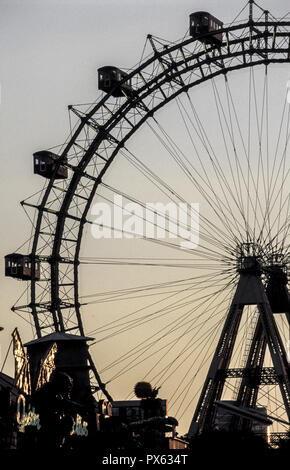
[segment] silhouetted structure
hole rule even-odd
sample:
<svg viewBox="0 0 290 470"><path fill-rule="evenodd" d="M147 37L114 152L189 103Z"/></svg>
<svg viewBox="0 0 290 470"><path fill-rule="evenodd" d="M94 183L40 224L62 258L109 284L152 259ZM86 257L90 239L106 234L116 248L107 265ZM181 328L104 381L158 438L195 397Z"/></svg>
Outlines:
<svg viewBox="0 0 290 470"><path fill-rule="evenodd" d="M36 411L39 415L40 421L40 429L37 434L37 446L44 449L58 449L65 446L73 428L74 419L81 406L71 401L71 392L73 388L73 380L69 375L63 372L55 371L52 375L50 381L44 385L32 395L32 403Z"/></svg>
<svg viewBox="0 0 290 470"><path fill-rule="evenodd" d="M259 247L253 243L246 243L237 248L239 253L237 271L241 275L215 352L192 421L189 431L189 437L199 433L214 431L217 426L217 408L216 403L221 400L227 378L241 378L235 404L242 409L256 409L260 384L273 384L279 386L286 413L290 422L290 386L289 365L284 345L273 314L261 276L270 274L270 279L268 283L268 292L272 293L272 304L280 303L279 292L286 290L287 278L281 274L282 267L277 271L277 266L262 260L259 255ZM243 369L230 369L230 364L244 308L247 305L256 305L259 313L255 329L247 355L246 365ZM253 426L253 420L246 418L242 416L233 416L228 429L234 431L251 430ZM273 374L263 374L263 367L267 345L273 362ZM284 310L289 322L289 311Z"/></svg>
<svg viewBox="0 0 290 470"><path fill-rule="evenodd" d="M68 176L68 170L64 163L67 160L62 160L61 164L58 163L60 156L56 154L49 151L43 150L33 154L34 160L34 173L49 179L53 174L55 179L66 179Z"/></svg>
<svg viewBox="0 0 290 470"><path fill-rule="evenodd" d="M38 280L40 279L40 263L38 258L32 258L31 255L25 255L17 253L13 253L5 256L5 276L11 277L23 280L29 280L33 279ZM32 266L32 262L34 269L34 274L32 273L33 269Z"/></svg>
<svg viewBox="0 0 290 470"><path fill-rule="evenodd" d="M83 404L92 396L89 375L90 367L88 361L88 346L87 342L90 338L56 332L38 339L26 343L27 350L30 362L32 384L35 386L38 377L40 362L45 356L49 348L55 343L58 349L55 359L55 366L57 370L67 373L73 380L74 386L72 392L72 399Z"/></svg>
<svg viewBox="0 0 290 470"><path fill-rule="evenodd" d="M201 40L206 43L213 44L221 44L222 40L222 33L218 33L205 36L209 33L212 33L218 30L223 28L223 23L212 15L207 12L201 11L190 14L190 35L195 38L199 38L202 36Z"/></svg>
<svg viewBox="0 0 290 470"><path fill-rule="evenodd" d="M125 78L129 75L127 73L114 66L105 66L98 69L98 85L99 89L107 93L111 93L115 97L120 97L132 94L131 80Z"/></svg>
<svg viewBox="0 0 290 470"><path fill-rule="evenodd" d="M14 417L16 412L16 405L19 393L19 392L15 386L13 378L1 372L0 375L0 449L9 449L16 447L16 440L17 430L15 421Z"/></svg>

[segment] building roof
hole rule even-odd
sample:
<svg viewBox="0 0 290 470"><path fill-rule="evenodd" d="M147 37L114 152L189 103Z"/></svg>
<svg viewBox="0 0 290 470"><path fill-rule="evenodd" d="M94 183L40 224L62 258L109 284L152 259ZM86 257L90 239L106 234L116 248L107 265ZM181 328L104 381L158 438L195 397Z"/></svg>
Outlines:
<svg viewBox="0 0 290 470"><path fill-rule="evenodd" d="M10 389L13 395L14 395L17 397L19 394L19 392L16 386L15 385L15 379L7 375L2 372L0 372L0 387L4 387Z"/></svg>
<svg viewBox="0 0 290 470"><path fill-rule="evenodd" d="M55 342L62 341L92 341L94 338L77 335L73 335L64 333L55 332L45 336L29 342L24 345L25 347L29 346L43 343L55 341Z"/></svg>
<svg viewBox="0 0 290 470"><path fill-rule="evenodd" d="M0 372L0 384L12 386L14 385L14 378L11 377L7 375L2 372Z"/></svg>

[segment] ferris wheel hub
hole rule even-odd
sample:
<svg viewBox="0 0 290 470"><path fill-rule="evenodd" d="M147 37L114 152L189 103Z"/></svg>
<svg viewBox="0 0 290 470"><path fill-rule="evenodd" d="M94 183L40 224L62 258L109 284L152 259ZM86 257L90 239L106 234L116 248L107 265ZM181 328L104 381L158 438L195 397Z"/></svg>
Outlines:
<svg viewBox="0 0 290 470"><path fill-rule="evenodd" d="M253 242L242 243L242 244L238 246L237 251L237 272L242 273L254 273L261 276L262 270L262 266L261 247L257 243Z"/></svg>

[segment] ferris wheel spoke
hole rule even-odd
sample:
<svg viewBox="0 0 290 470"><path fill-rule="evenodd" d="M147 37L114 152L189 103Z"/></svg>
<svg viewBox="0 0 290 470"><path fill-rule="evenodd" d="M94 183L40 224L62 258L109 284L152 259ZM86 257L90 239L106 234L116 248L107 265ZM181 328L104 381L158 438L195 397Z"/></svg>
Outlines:
<svg viewBox="0 0 290 470"><path fill-rule="evenodd" d="M161 213L157 210L150 208L145 202L141 201L135 197L129 195L118 189L104 183L101 185L110 190L114 193L120 195L131 202L136 203L146 210L149 213L157 215L157 217L162 217L162 221L164 221L175 224L183 229L188 229L188 226L183 222L177 221L177 219L170 216L166 214ZM224 251L225 246L217 237L213 237L211 233L207 229L204 225L208 224L208 220L203 217L202 214L198 214L202 222L202 226L199 230L199 238L208 244L215 246L220 249ZM108 202L115 205L115 207L121 207L121 206L112 201L113 200L98 193L98 196ZM168 229L166 230L170 236L174 234ZM156 228L161 227L156 223L152 223ZM141 217L136 214L137 219Z"/></svg>
<svg viewBox="0 0 290 470"><path fill-rule="evenodd" d="M235 157L237 176L238 174L239 186L242 192L242 182L246 193L245 195L244 212L243 218L245 222L245 228L249 238L254 238L253 228L251 228L250 221L250 208L255 215L258 205L262 214L263 213L262 204L259 195L257 183L254 177L250 162L250 148L251 134L250 130L251 116L252 88L251 86L252 80L250 75L249 83L248 104L248 119L249 123L248 128L248 132L247 145L243 135L237 109L228 79L226 85L227 100L231 123L231 127L233 127L233 119L231 113L231 107L233 113L234 121L237 128L239 138L241 142L243 152L247 166L247 175L245 176L242 167L242 162L237 153L237 140L234 136L233 132L231 132L232 136L231 139ZM256 209L251 194L250 185L252 185L254 192L254 196L256 203ZM261 225L255 216L255 221L260 229L261 231ZM251 69L250 74L251 76Z"/></svg>
<svg viewBox="0 0 290 470"><path fill-rule="evenodd" d="M207 219L200 215L201 219L202 219L204 224L203 229L204 231L212 236L212 232L218 230L219 233L221 233L221 229L215 226ZM165 189L165 191L168 191L168 193L165 192L163 193L167 195L169 194L169 199L173 201L175 200L173 196L179 200L182 203L189 204L171 188L168 187L168 185L164 185ZM153 180L155 180L160 183L163 184L158 177L157 177L150 171L151 176L152 176L153 176ZM129 157L129 161L135 166L135 162L134 161L133 163ZM149 169L145 167L145 172ZM228 238L228 235L224 234L225 237ZM151 182L152 181L149 176L148 178ZM209 227L209 229L206 228L207 224ZM128 155L124 157L128 158ZM140 163L139 159L138 161L137 159L138 163ZM163 192L162 189L161 188L161 192ZM141 165L144 167L144 164ZM184 209L181 210L184 211Z"/></svg>
<svg viewBox="0 0 290 470"><path fill-rule="evenodd" d="M282 183L280 191L279 203L278 216L278 221L277 228L278 226L278 231L280 231L281 217L283 198L283 195L285 184L286 159L286 155L288 150L288 146L290 135L289 129L290 117L290 105L289 108L287 123L287 130L286 141L284 150L283 155ZM289 199L289 194L288 192L287 199ZM290 171L289 169L287 173Z"/></svg>
<svg viewBox="0 0 290 470"><path fill-rule="evenodd" d="M278 165L278 156L280 143L283 135L282 132L283 127L283 123L285 120L285 116L287 100L285 95L284 105L281 117L281 121L278 134L276 146L274 155L273 164L271 170L271 176L269 184L269 199L267 203L267 208L270 208L270 204L272 203L272 207L274 207L272 200L275 194L275 191L277 187L275 202L279 195L281 184L279 180L279 177L283 160L285 158L285 154L283 151L280 163ZM271 227L270 217L268 218L269 232L271 234ZM288 112L287 124L289 122L289 110ZM286 139L286 143L289 139L289 133ZM286 176L288 176L289 171L288 169ZM276 171L274 170L278 167Z"/></svg>
<svg viewBox="0 0 290 470"><path fill-rule="evenodd" d="M236 162L239 161L237 155L236 148L232 136L230 135L231 140L232 142L234 153L236 158ZM216 88L215 99L216 97L216 106L218 109L218 104L220 104L220 102L217 97L218 93ZM240 231L242 228L241 224L239 224L238 231L238 232L241 239L241 235ZM243 178L243 173L239 164L240 169L239 167L238 175L242 174L241 175ZM246 220L244 219L246 218L244 214L242 214L242 220ZM239 207L238 203L235 199L235 205ZM250 192L248 187L247 192L249 197ZM223 110L223 114L225 120L226 120L225 113ZM230 196L232 193L231 189L229 192ZM253 202L251 201L250 201L252 206L253 206ZM223 109L223 107L221 104L222 111ZM226 178L223 178L223 183L225 179ZM236 220L233 221L236 222Z"/></svg>
<svg viewBox="0 0 290 470"><path fill-rule="evenodd" d="M266 248L279 251L284 245L285 240L285 236L287 237L289 230L289 194L283 204L283 206L279 209L282 211L286 205L287 209L285 217L285 220L283 224L280 224L280 229L276 228L274 234L273 232L273 228L267 232L264 238L264 244L265 248ZM277 221L279 220L279 216L278 213L272 221L272 227L276 225L277 225ZM284 240L283 238L280 242L281 246L278 250L279 237L284 230ZM275 245L276 248L274 248L274 243Z"/></svg>
<svg viewBox="0 0 290 470"><path fill-rule="evenodd" d="M179 252L192 254L193 250L190 248L186 248L180 244L169 242L165 240L138 235L137 239L146 241L154 244L158 244L171 249L178 250ZM208 248L206 249L195 249L195 253L202 258L208 260L220 262L220 258L217 252ZM129 238L134 238L136 232L130 232L120 228L117 228L111 225L101 224L88 220L87 219L86 223L91 225L100 227L119 232L126 235ZM184 242L188 242L188 238L180 237ZM90 264L83 261L81 264ZM228 257L228 261L232 258ZM167 229L164 230L167 231ZM224 258L227 259L227 257Z"/></svg>
<svg viewBox="0 0 290 470"><path fill-rule="evenodd" d="M198 320L204 315L212 310L214 308L208 307L203 311L196 317L186 322L186 323L182 322L183 324L179 324L177 327L175 326L165 333L161 329L160 332L162 333L161 337L158 336L153 343L151 341L147 347L145 343L145 352L151 350L154 345L158 345L161 339L167 336L174 331L178 330L189 323L194 324ZM198 328L199 324L192 326L189 331L187 326L185 333L186 334L194 329ZM137 358L144 356L144 349L142 346L141 354L139 354ZM190 309L187 315L185 319L187 319L191 315L192 311ZM217 297L224 291L220 291L213 295ZM136 367L136 362L131 368L131 359L130 361L129 365L130 369ZM174 338L173 340L169 342L169 346L170 345L175 342ZM161 347L162 351L166 346L166 345ZM206 320L206 319L202 322L203 326ZM173 325L176 323L172 321ZM182 332L181 337L184 336ZM159 349L155 354L159 352ZM122 368L122 374L124 371ZM114 366L117 364L119 363L115 363ZM135 358L134 362L137 359ZM116 378L116 376L113 377ZM138 349L137 352L138 354ZM143 363L143 358L142 361ZM122 362L124 361L119 361Z"/></svg>
<svg viewBox="0 0 290 470"><path fill-rule="evenodd" d="M289 233L290 219L290 195L288 198L287 209L284 223L282 225L282 231L284 231L284 234L281 239L281 250L286 252L287 253L289 249L289 244L287 248L286 243L286 241L288 237Z"/></svg>
<svg viewBox="0 0 290 470"><path fill-rule="evenodd" d="M181 391L176 388L174 394L169 398L172 399L176 395L177 395L175 399L174 404L179 401L180 398L183 394L183 398L179 407L177 411L177 414L180 410L181 406L189 392L194 382L196 376L194 376L185 386ZM208 353L210 348L207 348L204 355L201 360L200 364L197 368L197 372L201 372L199 371L206 365L206 361L208 361L212 355L212 349L208 355ZM190 366L187 370L185 375L184 380L190 372L194 367L196 361L193 361L190 365ZM210 344L211 346L216 336L216 331L214 335L212 333L212 339ZM219 326L221 326L223 322L224 318L220 320ZM243 329L244 327L246 322L244 322L244 325L240 328ZM178 396L177 394L179 390L180 394Z"/></svg>
<svg viewBox="0 0 290 470"><path fill-rule="evenodd" d="M195 294L199 292L203 292L206 286L210 288L212 286L217 288L219 277L221 278L220 281L222 284L224 279L222 275L218 277L215 275L201 275L193 278L189 286L182 289L179 293L187 292L194 289L195 290ZM177 293L172 293L164 299L161 299L154 302L131 313L124 316L122 315L118 320L114 320L106 324L102 327L92 331L88 334L98 333L98 334L113 326L115 328L119 320L121 321L131 316L139 313L143 311L170 299L176 297ZM182 304L178 301L173 301L175 302L166 307L166 309L170 308L175 305L179 308ZM206 298L209 296L205 294L202 298ZM188 305L187 301L184 305ZM190 295L187 297L191 297L191 293Z"/></svg>
<svg viewBox="0 0 290 470"><path fill-rule="evenodd" d="M201 214L200 216L203 222L203 230L212 235L213 230L215 233L216 231L220 234L219 237L222 235L224 240L228 239L229 242L233 243L232 238L225 232L215 225L207 218L204 218ZM187 204L188 203L173 190L166 185L165 186L165 190L169 192L169 197L173 202L174 200L172 196L173 194L177 199L183 203ZM153 176L153 180L155 180L162 184L163 184L158 177L156 179L156 176L151 174L153 173L150 170L150 175ZM126 155L125 154L125 158L127 158L135 167L135 161L132 162L131 158ZM141 164L143 170L145 168L145 174L148 169L143 165L145 164ZM135 160L137 160L137 167L141 162L136 158L138 157L134 157ZM226 241L224 241L224 245L226 245ZM164 193L167 195L168 197L168 193ZM148 178L150 181L150 176ZM208 228L205 227L208 226ZM218 235L217 238L218 240Z"/></svg>
<svg viewBox="0 0 290 470"><path fill-rule="evenodd" d="M94 342L92 345L99 343L118 334L126 332L130 329L136 328L144 324L155 320L158 318L163 317L169 315L174 312L178 312L181 308L186 307L200 301L207 301L209 295L204 295L200 298L201 297L196 297L194 301L191 296L197 293L186 296L185 298L190 298L190 300L182 301L179 300L168 306L162 308L152 313L147 314L135 319L114 325L114 327L109 328L109 331L118 327L118 330L104 336L100 339ZM108 328L100 331L98 334L105 332ZM159 331L164 333L164 328ZM175 324L175 320L171 323ZM140 309L136 312L139 313Z"/></svg>
<svg viewBox="0 0 290 470"><path fill-rule="evenodd" d="M258 140L258 148L257 155L258 153L257 164L257 172L255 186L257 189L255 196L254 205L254 211L253 215L254 219L254 239L256 239L256 235L257 225L260 232L264 229L260 226L258 220L258 205L263 215L263 211L259 191L261 175L260 174L262 171L262 177L264 182L264 172L262 154L262 130L264 114L264 103L265 93L263 93L263 100L261 114L261 123L260 123L258 107L257 98L255 78L255 72L251 70L251 76L250 76L252 91L251 95L253 95L253 102L252 107L254 108L253 113L254 114L253 119L255 122L256 131ZM251 152L250 143L249 144L249 153ZM267 76L267 68L265 68L265 72ZM264 83L264 91L265 89L265 81ZM250 105L250 113L251 111L251 103ZM265 195L265 199L267 199ZM249 138L250 141L250 135Z"/></svg>
<svg viewBox="0 0 290 470"><path fill-rule="evenodd" d="M129 366L125 366L111 378L110 377L109 382L111 382L119 377L124 374L135 368L150 358L157 355L160 351L162 351L167 348L171 348L172 346L176 341L176 339L173 339L168 343L156 350L152 352L152 344L148 344L150 345L144 350L134 360L135 361L139 359L141 360L137 362L134 362L134 364L131 364L131 360ZM191 328L186 330L185 334L188 334L192 330ZM148 355L144 357L144 353L148 352L146 351L150 351ZM155 341L153 345L156 344L156 341L160 342L160 337L159 339ZM181 327L179 324L179 327L174 329L173 331L175 331ZM185 336L182 332L181 337ZM166 337L168 334L167 332Z"/></svg>
<svg viewBox="0 0 290 470"><path fill-rule="evenodd" d="M167 380L174 374L179 366L176 364L179 359L182 358L185 353L188 352L195 343L194 341L192 344L192 337L189 340L182 349L182 350L178 352L174 359L160 371L151 379L155 384L157 380L161 387L165 382ZM218 309L222 303L227 301L230 297L230 293L227 293L223 299L220 302L214 309L211 313L209 317L204 319L203 324L202 322L201 327L204 327L205 323L220 314L223 309L219 310ZM145 378L150 375L152 371L156 368L157 364L155 364L146 374ZM188 356L184 358L184 362L191 356L194 351L196 351L199 345L194 349L194 350L190 352ZM211 328L214 329L220 324L220 318L217 323ZM166 377L166 375L170 370L175 365L175 369L170 372ZM204 335L210 334L210 331L205 331ZM204 339L205 342L208 338L207 336ZM177 341L181 338L180 336ZM211 310L209 308L208 312Z"/></svg>
<svg viewBox="0 0 290 470"><path fill-rule="evenodd" d="M280 171L281 165L281 160L278 166L278 161L279 148L281 144L281 141L283 137L283 125L285 121L285 116L287 108L287 95L285 94L282 112L281 114L281 118L277 139L272 166L271 169L271 176L269 186L269 194L273 193L273 187L275 187L276 186ZM289 110L288 112L286 123L288 120ZM278 169L275 173L275 167L278 167ZM281 158L283 159L283 153Z"/></svg>
<svg viewBox="0 0 290 470"><path fill-rule="evenodd" d="M110 368L115 365L122 362L125 358L133 352L135 354L147 347L146 344L148 340L151 341L151 338L158 337L154 340L154 344L158 343L159 337L160 332L162 337L164 335L164 330L163 326L160 330L155 333L148 338L142 341L137 347L137 350L135 347L123 356L116 362L116 361L108 366ZM183 304L180 303L180 300L175 301L173 304L169 305L169 313L168 311L168 307L166 307L161 310L161 315L165 310L165 314L170 313L172 308L175 310L180 310L180 308L189 304L197 303L198 307L199 306L198 302L201 302L200 306L204 304L204 302L209 302L211 298L211 295L207 294L200 297L202 298L196 297L194 301L186 302ZM169 330L173 324L173 329L182 327L180 322L176 328L176 323L175 319L166 326ZM205 309L194 319L191 321L195 321L203 315L209 310ZM182 323L190 316L192 312L192 308L187 312L187 317L182 319ZM216 292L212 293L212 295L219 295L224 289L224 287ZM190 295L186 297L192 297L192 293ZM204 288L202 288L201 291L202 292ZM197 307L195 305L195 310ZM156 312L159 313L159 311Z"/></svg>
<svg viewBox="0 0 290 470"><path fill-rule="evenodd" d="M219 163L216 155L215 155L218 165L219 172L222 172L222 180L220 184L222 189L223 185L227 188L228 194L226 195L223 189L224 196L230 207L229 202L231 200L234 204L243 220L244 216L243 209L243 204L241 196L240 185L238 189L234 175L230 158L230 154L226 138L226 134L224 129L224 125L226 126L227 132L230 137L232 145L234 137L232 131L233 131L232 127L230 133L230 125L228 121L220 95L218 87L214 79L212 81L212 88L217 115L220 129L221 129L222 140L224 145L231 176L233 184L233 190L232 188L223 172L221 164ZM236 227L239 237L242 238L241 230L242 226L237 224L237 218L233 217L233 221ZM233 148L236 157L236 150L234 145ZM225 74L225 81L227 81L227 77ZM231 199L229 201L228 197L229 195ZM223 125L223 120L225 124Z"/></svg>
<svg viewBox="0 0 290 470"><path fill-rule="evenodd" d="M190 278L178 279L171 281L169 281L146 285L141 285L137 287L132 287L123 289L119 289L112 291L98 292L91 294L83 295L79 298L84 298L99 297L104 298L102 297L115 299L114 295L126 295L129 293L134 292L132 293L143 291L159 289L163 289L171 287L181 287L184 285L188 285L192 286L195 278L191 276ZM200 277L197 278L200 280ZM106 297L111 296L113 297Z"/></svg>
<svg viewBox="0 0 290 470"><path fill-rule="evenodd" d="M187 177L189 177L199 189L201 193L205 194L204 186L209 184L203 180L203 189L201 192L201 186L196 178L193 179L192 175L184 163L184 159L189 163L192 169L196 172L196 169L189 160L183 153L180 149L175 142L173 142L169 135L165 131L154 116L154 120L157 124L159 128L169 143L169 147L165 143L162 138L161 139L151 125L147 122L148 126L161 142L169 153L174 159L183 169ZM220 200L217 195L211 186L212 195L211 197L207 196L208 200L210 201L211 205L215 204L214 201L216 199ZM183 163L181 162L183 157ZM205 140L201 138L201 140ZM214 194L214 198L212 197Z"/></svg>
<svg viewBox="0 0 290 470"><path fill-rule="evenodd" d="M188 226L183 222L178 221L177 219L170 216L166 214L161 213L154 208L152 208L145 203L117 189L107 185L103 184L106 188L108 188L115 193L120 195L130 201L137 204L141 207L146 210L146 216L149 214L155 215L160 218L161 218L160 223L164 223L167 222L172 224L179 229L180 228L188 230ZM225 247L222 244L217 242L217 240L211 237L206 233L200 230L199 231L199 238L203 240L209 244L221 249ZM141 219L145 222L149 223L155 228L164 229L169 236L176 236L176 233L169 229L170 228L165 228L156 222L148 221L145 217L135 214L138 219ZM109 198L99 194L102 199L112 204L116 207L120 207L126 213L130 214L130 211L124 209L118 204L116 202ZM183 240L187 240L184 237Z"/></svg>
<svg viewBox="0 0 290 470"><path fill-rule="evenodd" d="M154 385L162 387L170 377L177 369L180 365L177 365L175 371L173 371L164 379L165 373L169 371L172 366L181 358L185 361L195 353L200 347L203 342L207 342L208 339L214 330L215 331L221 324L222 320L218 320L211 328L196 339L194 341L190 340L190 346L185 347L181 352L177 352L177 357L162 369L155 376L151 377L150 374L154 369L154 367L149 371L147 373L144 378L145 380L149 375L149 379ZM186 335L186 331L181 335L179 336L174 344L169 343L169 347L170 349L176 346L176 343ZM167 350L163 355L158 361L159 364L167 354ZM192 364L196 365L197 356L194 356L194 360ZM190 351L188 356L182 357L187 351ZM174 394L174 392L169 398L170 403ZM182 378L181 383L183 383L183 381L186 377L186 375ZM211 318L215 317L213 315Z"/></svg>
<svg viewBox="0 0 290 470"><path fill-rule="evenodd" d="M173 393L169 398L172 407L177 406L176 412L177 416L181 408L182 404L186 397L189 393L192 386L199 373L207 366L209 361L212 354L212 350L211 349L217 336L218 328L216 328L212 333L211 341L210 341L206 350L202 357L194 375L190 379L182 388L178 390L177 386ZM187 407L189 407L191 403L196 397L200 391L202 387L200 387L191 398L190 402ZM187 376L189 372L188 372L192 367L196 361L193 361L190 366L186 373L183 377L183 382ZM182 396L182 402L179 404L180 399ZM219 325L220 327L222 323L222 319ZM183 414L187 408L181 413Z"/></svg>
<svg viewBox="0 0 290 470"><path fill-rule="evenodd" d="M221 167L215 155L212 147L209 142L211 154L207 146L208 137L202 137L201 139L206 151L208 155L216 175L219 185L222 189L223 200L218 196L209 179L206 171L202 162L202 157L199 155L195 146L194 147L201 165L207 181L202 178L195 169L194 169L201 180L201 184L196 182L196 186L198 187L199 191L202 195L206 196L207 201L212 205L214 200L217 199L218 205L215 211L216 213L221 212L225 218L225 223L226 227L232 234L234 241L235 239L236 242L237 238L232 229L232 222L235 225L238 233L240 236L240 228L237 220L234 216L230 206L228 203L226 195L224 190L223 185L229 190L229 187L227 183L223 174L221 175L222 171ZM194 109L194 113L197 120L199 126L201 127L201 123L199 118L197 118L197 113ZM209 188L210 192L209 194L205 193L204 188L205 184ZM215 164L211 155L212 153L215 157ZM192 138L188 131L192 144L194 145ZM228 195L233 196L231 189ZM192 102L188 94L187 95L193 107ZM234 198L235 205L237 205L236 199ZM204 127L202 127L202 131L204 135ZM193 122L190 120L191 124ZM227 214L226 216L225 211Z"/></svg>
<svg viewBox="0 0 290 470"><path fill-rule="evenodd" d="M226 74L224 83L225 83L226 96L227 114L224 108L222 100L217 86L214 79L212 85L213 91L215 98L216 109L217 113L222 136L227 158L228 163L233 184L233 189L230 193L238 209L243 221L245 220L245 215L243 199L242 195L241 180L238 170L235 178L234 169L231 160L231 152L228 147L227 140L227 134L230 138L230 142L235 157L236 169L237 171L237 151L235 143L235 139L233 125L231 112L229 104L228 89L228 78ZM237 200L233 195L233 190L236 194ZM226 132L223 125L223 124L223 120L225 124Z"/></svg>
<svg viewBox="0 0 290 470"><path fill-rule="evenodd" d="M233 218L233 214L230 207L224 203L214 189L203 166L201 157L200 157L196 147L194 144L182 114L180 100L177 98L178 107L181 114L192 145L198 157L200 163L205 174L205 178L201 176L197 169L176 143L169 136L158 122L158 126L169 142L171 149L169 152L173 157L179 166L183 169L186 176L190 179L201 194L205 197L207 201L213 208L216 214L221 212L224 217L226 227L235 239L228 216ZM199 139L208 155L215 172L217 179L221 187L220 179L221 167L216 164L210 154L214 154L213 149L208 141L208 138L202 125L198 117L195 108L194 110L194 116L195 116L198 128L193 124L191 119L189 117L189 121L192 125ZM186 165L187 162L190 166L191 170L197 175L194 177ZM238 222L237 221L234 217L234 222Z"/></svg>

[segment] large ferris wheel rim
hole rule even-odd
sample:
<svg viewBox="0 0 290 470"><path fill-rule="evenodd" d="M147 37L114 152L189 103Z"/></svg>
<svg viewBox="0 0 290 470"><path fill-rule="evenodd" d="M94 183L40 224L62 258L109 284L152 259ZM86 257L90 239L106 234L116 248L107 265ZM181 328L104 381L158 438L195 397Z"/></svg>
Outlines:
<svg viewBox="0 0 290 470"><path fill-rule="evenodd" d="M49 262L51 266L51 300L52 310L61 310L58 293L58 266L62 259L59 254L61 246L61 234L66 220L69 216L67 212L74 195L79 181L85 174L86 167L102 141L111 138L110 133L114 128L132 109L142 105L142 101L165 84L181 79L183 75L196 69L200 71L202 77L185 85L180 82L179 87L172 95L166 97L150 110L140 119L117 145L102 171L95 179L94 184L82 215L79 219L79 229L74 258L74 306L80 329L80 333L84 334L80 312L80 306L78 296L78 259L86 217L97 188L101 182L102 178L124 144L142 125L160 109L182 93L186 92L191 88L220 75L225 75L229 72L259 65L290 62L290 21L253 21L232 26L219 30L228 38L220 45L205 46L204 50L187 57L179 63L172 60L167 62L162 72L152 78L152 80L144 83L143 87L134 91L133 96L127 96L126 100L99 130L94 140L76 167L68 166L74 171L60 209L57 214L57 219L52 252ZM187 39L158 51L132 71L127 78L133 78L157 60L164 63L164 59L177 50L181 50L191 43L202 40L202 37ZM59 164L73 146L78 136L96 112L112 98L112 94L108 93L87 114L81 117L81 122L62 152ZM41 202L37 208L38 212L31 253L32 257L36 257L43 215L46 209L46 204L55 180L53 175L46 188ZM35 298L35 287L37 280L31 279L31 302L30 306L35 323L37 322L37 312ZM203 65L216 65L219 60L223 65L212 73L204 74ZM241 63L228 66L224 65L224 60L232 58L242 59ZM287 48L277 47L277 38L288 38ZM240 31L245 32L239 38L229 39L229 33ZM262 41L257 43L253 49L252 42L260 39L265 39L265 44L262 48ZM242 46L236 51L232 51L231 46ZM268 41L272 36L272 48L267 45ZM284 28L286 31L279 31L278 28ZM203 38L211 37L210 33ZM259 27L265 27L259 32ZM275 28L272 32L268 28ZM37 333L41 336L40 329ZM215 55L218 50L219 55ZM247 58L252 59L247 62Z"/></svg>

